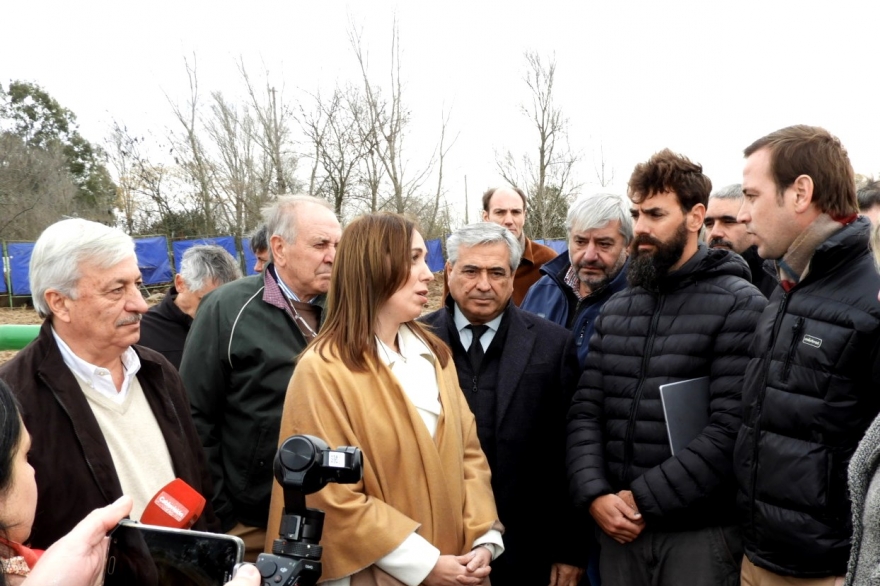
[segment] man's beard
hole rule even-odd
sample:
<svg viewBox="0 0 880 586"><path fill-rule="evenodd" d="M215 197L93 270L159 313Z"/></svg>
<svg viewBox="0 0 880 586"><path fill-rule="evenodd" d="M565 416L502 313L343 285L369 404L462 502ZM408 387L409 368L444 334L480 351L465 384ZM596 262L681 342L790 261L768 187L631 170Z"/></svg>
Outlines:
<svg viewBox="0 0 880 586"><path fill-rule="evenodd" d="M656 291L660 282L669 272L670 268L678 262L681 258L687 243L688 231L683 221L669 242L662 242L646 234L637 235L631 244L630 261L627 276L629 284L634 287L640 286L648 290ZM652 244L656 248L652 251L637 249L640 244Z"/></svg>
<svg viewBox="0 0 880 586"><path fill-rule="evenodd" d="M626 255L622 252L609 271L606 264L598 262L592 263L580 263L575 267L578 272L578 277L584 285L589 288L591 294L598 291L610 283L613 279L617 277L626 261ZM591 276L585 279L581 278L579 273L581 268L587 268L600 269L604 271L604 275L600 277L598 276Z"/></svg>

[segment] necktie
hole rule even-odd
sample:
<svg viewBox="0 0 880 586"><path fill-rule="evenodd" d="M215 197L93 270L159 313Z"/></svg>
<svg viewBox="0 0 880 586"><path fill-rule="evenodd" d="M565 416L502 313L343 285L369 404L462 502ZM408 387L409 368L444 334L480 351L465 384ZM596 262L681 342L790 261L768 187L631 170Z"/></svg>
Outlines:
<svg viewBox="0 0 880 586"><path fill-rule="evenodd" d="M472 341L468 350L468 354L475 376L479 374L480 367L484 356L484 351L480 339L482 336L488 329L488 325L470 325L465 326L472 331Z"/></svg>

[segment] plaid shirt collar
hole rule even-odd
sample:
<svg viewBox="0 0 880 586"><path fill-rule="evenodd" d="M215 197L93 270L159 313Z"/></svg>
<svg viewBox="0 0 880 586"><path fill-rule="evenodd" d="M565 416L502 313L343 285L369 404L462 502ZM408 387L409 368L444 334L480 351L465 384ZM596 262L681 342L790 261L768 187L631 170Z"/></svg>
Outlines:
<svg viewBox="0 0 880 586"><path fill-rule="evenodd" d="M577 275L577 271L573 265L570 265L568 270L564 278L564 282L570 287L578 301L581 301L590 295L582 295L580 288L580 281Z"/></svg>

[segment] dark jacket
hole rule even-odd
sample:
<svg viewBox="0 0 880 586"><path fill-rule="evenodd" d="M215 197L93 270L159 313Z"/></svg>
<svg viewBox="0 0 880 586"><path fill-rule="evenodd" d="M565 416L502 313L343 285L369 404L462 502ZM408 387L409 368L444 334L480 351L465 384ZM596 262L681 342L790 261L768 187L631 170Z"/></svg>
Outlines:
<svg viewBox="0 0 880 586"><path fill-rule="evenodd" d="M590 339L595 331L595 322L604 303L613 295L627 286L626 275L628 263L624 265L621 271L607 286L579 301L569 285L565 283L565 277L571 266L567 250L552 261L544 265L540 270L544 275L529 291L520 307L573 331L575 344L581 368L585 365Z"/></svg>
<svg viewBox="0 0 880 586"><path fill-rule="evenodd" d="M739 488L737 501L743 515L745 552L754 564L780 574L807 577L842 575L846 572L851 533L850 506L846 488L848 462L864 433L880 409L880 304L877 299L880 280L868 247L870 223L861 217L831 236L815 250L807 277L787 292L780 287L772 297L757 327L743 392L743 421L733 457Z"/></svg>
<svg viewBox="0 0 880 586"><path fill-rule="evenodd" d="M751 281L762 293L768 300L779 285L778 275L773 261L762 259L757 252L757 246L753 246L743 251L741 255L748 265L751 273Z"/></svg>
<svg viewBox="0 0 880 586"><path fill-rule="evenodd" d="M23 420L32 438L29 461L35 470L38 488L38 503L31 535L31 545L42 550L67 533L92 510L110 504L123 494L110 452L90 406L73 374L65 364L47 319L34 341L0 368L0 376L13 390L21 406ZM137 378L166 442L175 474L206 497L210 497L212 484L203 452L189 413L189 406L179 375L161 355L146 348L134 346L141 363ZM209 501L194 529L219 531L219 525Z"/></svg>
<svg viewBox="0 0 880 586"><path fill-rule="evenodd" d="M741 389L750 340L766 300L748 280L747 268L741 257L725 250L710 250L702 246L686 264L661 281L658 293L639 287L625 289L606 302L597 321L586 366L569 413L567 455L570 487L577 506L587 508L598 496L630 489L649 530L685 530L735 523L732 451L740 421ZM709 426L685 449L672 458L659 391L661 384L709 376L710 410Z"/></svg>
<svg viewBox="0 0 880 586"><path fill-rule="evenodd" d="M511 302L506 310L502 325L483 362L482 372L497 372L497 379L487 383L495 390L492 413L486 413L476 400L471 384L461 386L478 423L478 434L492 471L492 483L500 520L505 526L505 553L493 562L492 583L501 586L512 584L546 584L550 577L550 564L557 562L586 567L585 527L574 518L567 492L564 465L564 417L580 370L571 340L571 333L558 326L519 309ZM470 363L455 326L451 298L446 306L422 318L452 350L456 369L471 372ZM536 540L554 538L552 546L535 547ZM492 421L492 429L487 432L484 428L487 421ZM493 346L499 341L503 343L494 351Z"/></svg>
<svg viewBox="0 0 880 586"><path fill-rule="evenodd" d="M294 368L294 359L306 347L306 340L295 323L287 303L275 280L273 266L269 265L263 273L225 284L203 297L188 337L181 366L181 375L191 402L193 418L204 447L215 483L214 506L225 532L239 522L249 526L266 527L273 476L272 467L279 440L280 422L284 399ZM323 306L324 295L316 300Z"/></svg>
<svg viewBox="0 0 880 586"><path fill-rule="evenodd" d="M150 308L142 317L139 345L155 350L164 356L179 370L187 335L193 321L191 317L178 308L174 302L178 293L173 285L160 303Z"/></svg>

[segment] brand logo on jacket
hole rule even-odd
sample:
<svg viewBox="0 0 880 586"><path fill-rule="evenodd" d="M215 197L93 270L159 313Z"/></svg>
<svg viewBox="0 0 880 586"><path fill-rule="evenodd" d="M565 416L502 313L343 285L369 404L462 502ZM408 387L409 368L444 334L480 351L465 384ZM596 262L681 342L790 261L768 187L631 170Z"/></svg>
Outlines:
<svg viewBox="0 0 880 586"><path fill-rule="evenodd" d="M822 343L822 339L814 337L809 335L805 335L802 342L807 345L819 349Z"/></svg>

